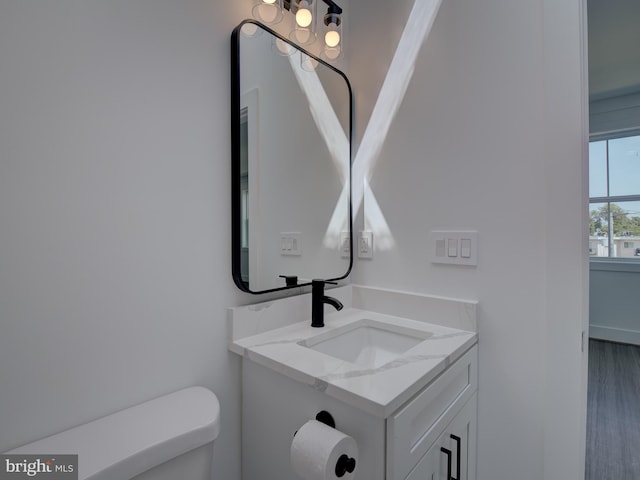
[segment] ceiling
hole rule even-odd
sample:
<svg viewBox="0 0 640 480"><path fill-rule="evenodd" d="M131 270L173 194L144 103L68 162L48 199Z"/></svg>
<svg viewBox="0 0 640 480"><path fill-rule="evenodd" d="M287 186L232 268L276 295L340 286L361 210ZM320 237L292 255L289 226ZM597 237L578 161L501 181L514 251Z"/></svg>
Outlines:
<svg viewBox="0 0 640 480"><path fill-rule="evenodd" d="M588 38L589 82L590 100L596 100L621 95L640 92L640 0L588 0Z"/></svg>

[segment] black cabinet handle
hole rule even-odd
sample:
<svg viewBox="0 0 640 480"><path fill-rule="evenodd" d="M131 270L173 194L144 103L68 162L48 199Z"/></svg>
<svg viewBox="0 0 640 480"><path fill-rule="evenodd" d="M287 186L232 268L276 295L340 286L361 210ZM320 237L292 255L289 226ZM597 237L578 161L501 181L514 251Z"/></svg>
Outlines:
<svg viewBox="0 0 640 480"><path fill-rule="evenodd" d="M461 438L455 435L451 434L450 437L452 439L456 442L456 453L457 451L456 460L456 470L457 478L451 477L451 480L460 480L461 478Z"/></svg>
<svg viewBox="0 0 640 480"><path fill-rule="evenodd" d="M451 450L441 447L441 452L446 454L447 456L447 473L446 480L453 480L451 475L452 463L452 454Z"/></svg>

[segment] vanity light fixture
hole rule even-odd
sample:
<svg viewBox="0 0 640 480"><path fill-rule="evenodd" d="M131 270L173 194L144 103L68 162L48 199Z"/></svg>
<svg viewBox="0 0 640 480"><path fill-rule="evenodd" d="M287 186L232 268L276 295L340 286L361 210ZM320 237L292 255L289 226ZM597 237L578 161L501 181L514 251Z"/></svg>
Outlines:
<svg viewBox="0 0 640 480"><path fill-rule="evenodd" d="M332 0L320 0L328 7L321 23L316 14L316 4L319 0L253 0L254 4L252 11L254 17L262 23L272 25L280 22L284 17L284 11L288 11L292 18L291 23L292 27L288 38L300 45L305 46L313 44L317 39L316 31L321 28L323 41L322 56L328 60L336 60L342 53L342 19L343 9Z"/></svg>

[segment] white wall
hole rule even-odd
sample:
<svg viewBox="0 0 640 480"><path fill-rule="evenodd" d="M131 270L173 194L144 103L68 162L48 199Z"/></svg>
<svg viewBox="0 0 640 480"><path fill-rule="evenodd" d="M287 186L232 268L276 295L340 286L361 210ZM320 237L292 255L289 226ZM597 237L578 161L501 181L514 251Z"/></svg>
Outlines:
<svg viewBox="0 0 640 480"><path fill-rule="evenodd" d="M514 478L529 480L583 477L584 365L580 349L582 328L586 321L586 165L584 153L586 130L582 115L586 100L580 44L582 35L580 0L486 1L444 0L431 34L418 56L413 77L370 179L371 188L393 235L395 246L387 250L376 248L373 261L358 261L353 279L356 283L479 300L480 369L478 478L482 480ZM412 1L396 2L399 12L380 2L352 20L350 76L356 86L358 130L361 136L376 94L401 32L399 17L407 14ZM479 230L479 262L477 268L433 265L428 262L428 232L440 228ZM379 64L366 71L362 65L380 52ZM355 228L363 229L361 213Z"/></svg>
<svg viewBox="0 0 640 480"><path fill-rule="evenodd" d="M221 480L239 479L239 362L226 348L226 307L251 300L233 286L230 261L230 199L229 38L232 28L249 13L248 2L214 2L207 0L143 0L131 1L65 0L49 1L25 0L0 2L0 62L2 69L0 112L0 452L119 409L183 387L198 384L211 388L221 400L222 428L215 450L214 470Z"/></svg>
<svg viewBox="0 0 640 480"><path fill-rule="evenodd" d="M590 337L600 339L640 345L640 326L638 294L640 287L640 276L638 266L616 262L599 262L591 262L590 269L590 304L589 329Z"/></svg>

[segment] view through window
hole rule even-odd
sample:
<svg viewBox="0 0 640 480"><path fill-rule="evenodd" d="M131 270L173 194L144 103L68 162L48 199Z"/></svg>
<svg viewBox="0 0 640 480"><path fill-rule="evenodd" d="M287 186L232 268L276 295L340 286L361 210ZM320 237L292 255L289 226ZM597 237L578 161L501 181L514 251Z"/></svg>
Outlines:
<svg viewBox="0 0 640 480"><path fill-rule="evenodd" d="M640 259L640 135L634 136L590 142L589 149L590 232L589 243L589 252L591 257L620 257Z"/></svg>

